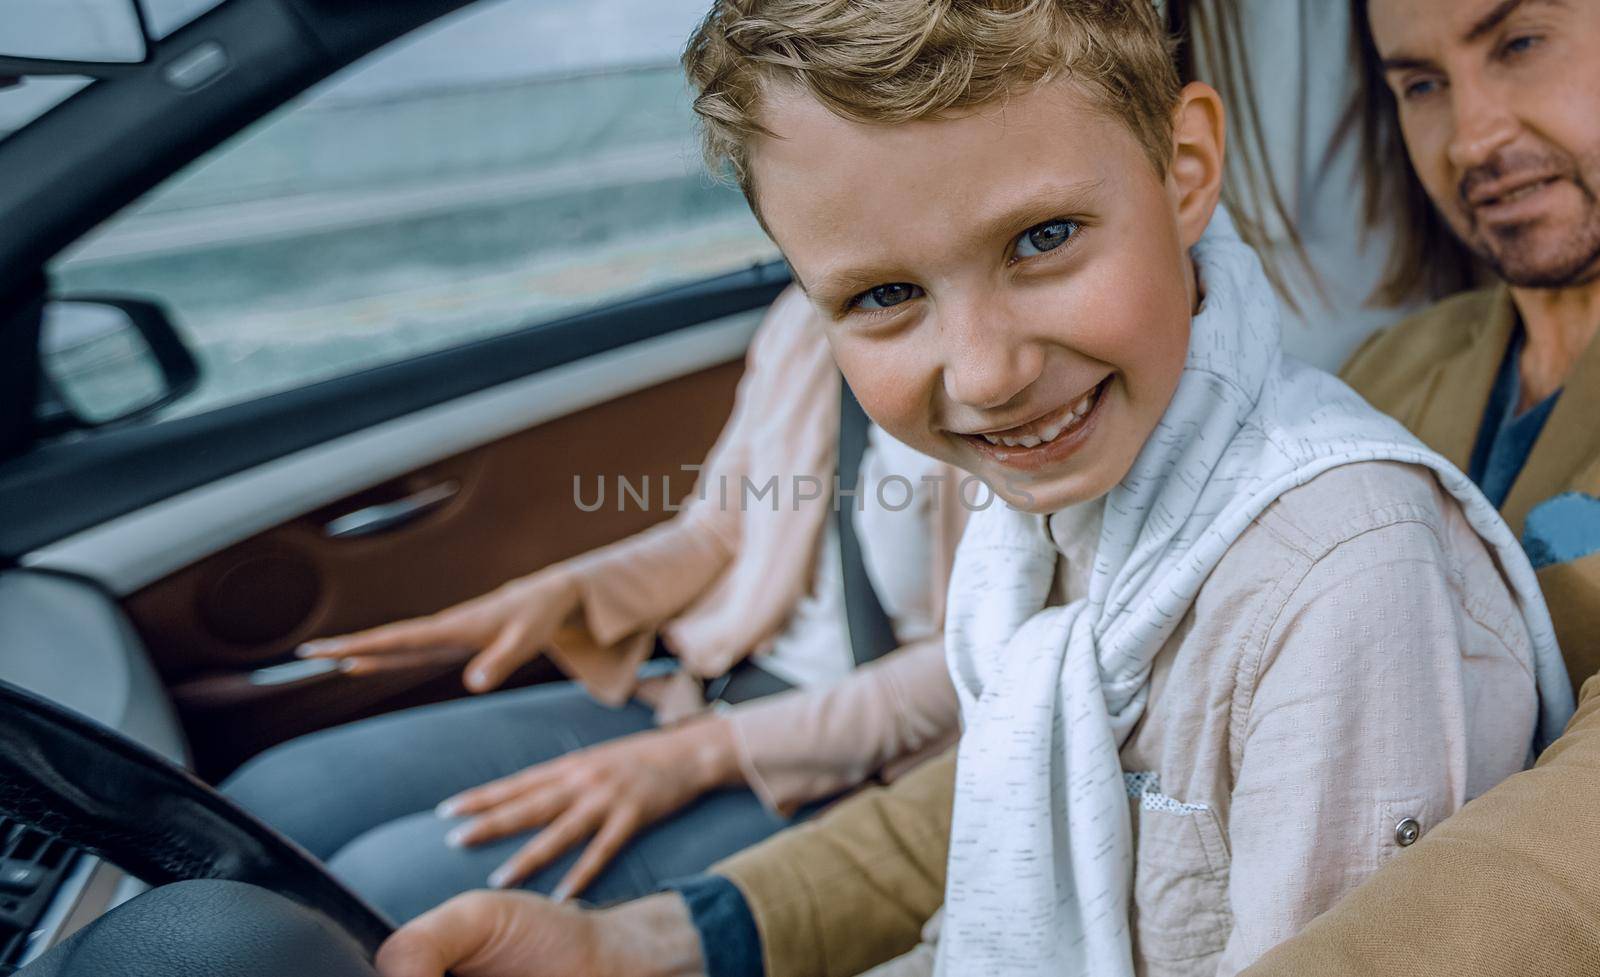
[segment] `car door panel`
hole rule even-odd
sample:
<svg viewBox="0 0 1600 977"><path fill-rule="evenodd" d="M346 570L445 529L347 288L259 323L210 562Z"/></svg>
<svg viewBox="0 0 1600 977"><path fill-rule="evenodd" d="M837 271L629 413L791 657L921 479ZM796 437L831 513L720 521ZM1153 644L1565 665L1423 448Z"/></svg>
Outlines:
<svg viewBox="0 0 1600 977"><path fill-rule="evenodd" d="M574 479L581 479L584 499L592 501L595 479L621 476L657 491L666 477L678 499L692 487L692 476L679 466L700 462L729 411L740 365L730 362L566 416L429 465L283 523L192 564L131 594L124 604L171 682L220 665L253 667L309 637L362 627L407 614L425 613L480 593L508 578L632 533L669 514L654 497L648 511L631 503L619 509L614 498L596 512L582 512L576 505ZM330 538L324 529L335 515L442 481L459 484L459 492L440 509L387 533L351 539Z"/></svg>
<svg viewBox="0 0 1600 977"><path fill-rule="evenodd" d="M663 494L678 502L692 489L693 476L682 469L703 459L728 415L742 364L735 359L555 419L438 461L298 516L178 570L130 595L124 603L171 693L195 745L197 768L214 777L255 752L292 736L392 708L461 695L458 662L354 679L331 673L284 684L258 684L254 669L284 660L302 640L431 612L489 590L506 580L633 533L671 514ZM389 531L353 538L330 538L326 528L339 517L445 484L455 491L439 508ZM616 497L618 478L650 492L647 506ZM577 493L591 506L601 479L611 490L606 504L590 513L579 509ZM526 669L518 683L555 677L547 666Z"/></svg>
<svg viewBox="0 0 1600 977"><path fill-rule="evenodd" d="M263 685L256 670L287 660L300 640L432 612L549 563L628 535L669 514L659 489L666 478L676 498L691 490L693 478L681 468L702 461L730 410L745 351L767 298L782 284L769 278L752 287L746 272L738 289L700 307L633 308L626 333L572 333L562 362L394 417L234 472L24 554L27 567L92 578L120 598L178 709L201 775L220 777L250 755L293 736L397 708L463 695L457 662L353 680L334 673ZM353 514L442 486L450 486L448 498L416 519L371 535L330 537L329 526ZM324 404L346 406L321 428L339 430L372 406L356 397L379 379L415 387L430 374L381 368L318 386L354 388L348 400L320 390ZM254 423L231 428L235 451L258 452L276 436L277 411L261 410ZM574 479L610 481L614 503L591 513L577 508ZM654 490L655 505L616 506L617 478ZM504 354L504 338L452 351L456 362ZM548 664L537 663L512 678L512 685L557 678ZM485 375L464 369L438 378L445 389ZM175 445L153 459L182 469L188 460ZM375 399L406 405L408 391ZM720 316L731 303L757 307ZM498 379L506 364L494 363L487 376ZM158 437L165 424L143 429Z"/></svg>

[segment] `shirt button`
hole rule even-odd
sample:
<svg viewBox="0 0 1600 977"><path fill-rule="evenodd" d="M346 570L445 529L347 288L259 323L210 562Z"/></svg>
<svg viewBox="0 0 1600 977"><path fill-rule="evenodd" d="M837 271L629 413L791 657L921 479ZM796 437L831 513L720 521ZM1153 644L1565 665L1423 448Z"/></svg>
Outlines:
<svg viewBox="0 0 1600 977"><path fill-rule="evenodd" d="M1396 824L1394 836L1396 843L1401 847L1408 847L1417 841L1422 832L1420 823L1414 817L1405 817Z"/></svg>

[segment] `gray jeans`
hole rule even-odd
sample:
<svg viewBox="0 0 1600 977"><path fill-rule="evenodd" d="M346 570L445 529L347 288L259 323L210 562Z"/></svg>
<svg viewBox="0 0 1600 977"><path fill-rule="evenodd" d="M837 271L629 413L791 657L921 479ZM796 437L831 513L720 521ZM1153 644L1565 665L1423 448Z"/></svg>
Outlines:
<svg viewBox="0 0 1600 977"><path fill-rule="evenodd" d="M656 727L651 710L637 701L615 709L594 702L579 686L564 682L411 709L304 736L258 756L232 775L223 792L326 862L333 872L396 922L408 920L456 894L485 886L487 876L531 836L526 833L472 849L451 849L443 838L456 821L439 819L432 811L438 802L455 793L586 746ZM702 871L715 861L763 839L791 822L764 808L748 789L718 791L639 834L580 896L594 903L625 899L651 892L663 881ZM576 847L523 883L525 888L548 894L582 851Z"/></svg>

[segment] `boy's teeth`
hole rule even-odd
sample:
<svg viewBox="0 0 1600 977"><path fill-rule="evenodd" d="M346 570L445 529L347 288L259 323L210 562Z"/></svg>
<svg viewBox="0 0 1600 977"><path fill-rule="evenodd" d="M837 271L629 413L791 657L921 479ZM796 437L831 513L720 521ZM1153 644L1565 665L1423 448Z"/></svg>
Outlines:
<svg viewBox="0 0 1600 977"><path fill-rule="evenodd" d="M1097 386L1072 405L1067 415L1058 422L1041 429L1038 433L1016 437L988 434L981 435L992 445L1016 448L1031 448L1052 442L1087 415L1093 407L1099 389Z"/></svg>

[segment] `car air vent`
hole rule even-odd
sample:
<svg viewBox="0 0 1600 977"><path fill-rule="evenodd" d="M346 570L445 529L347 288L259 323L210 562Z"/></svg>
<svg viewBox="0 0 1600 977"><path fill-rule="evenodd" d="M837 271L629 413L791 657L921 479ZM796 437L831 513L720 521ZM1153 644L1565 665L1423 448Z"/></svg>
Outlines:
<svg viewBox="0 0 1600 977"><path fill-rule="evenodd" d="M9 819L0 818L0 977L12 974L19 966L33 932L66 874L71 869L78 852L63 841Z"/></svg>

